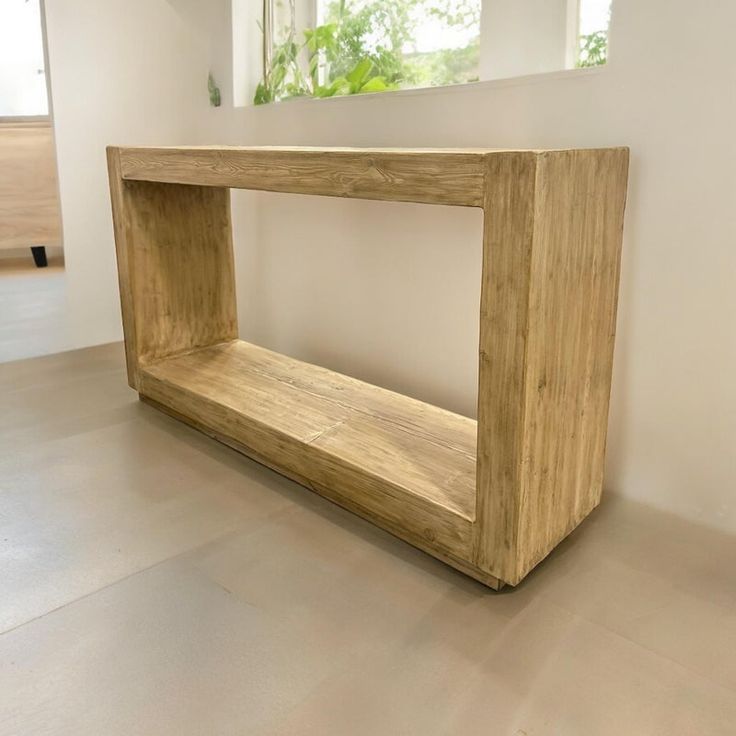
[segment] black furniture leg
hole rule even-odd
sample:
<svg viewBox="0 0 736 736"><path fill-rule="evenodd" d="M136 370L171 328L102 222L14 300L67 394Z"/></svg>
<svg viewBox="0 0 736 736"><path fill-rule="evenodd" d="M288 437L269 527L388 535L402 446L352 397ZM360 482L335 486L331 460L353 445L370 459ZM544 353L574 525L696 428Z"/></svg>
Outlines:
<svg viewBox="0 0 736 736"><path fill-rule="evenodd" d="M39 246L35 247L31 247L33 257L35 265L39 268L47 266L47 258L45 246Z"/></svg>

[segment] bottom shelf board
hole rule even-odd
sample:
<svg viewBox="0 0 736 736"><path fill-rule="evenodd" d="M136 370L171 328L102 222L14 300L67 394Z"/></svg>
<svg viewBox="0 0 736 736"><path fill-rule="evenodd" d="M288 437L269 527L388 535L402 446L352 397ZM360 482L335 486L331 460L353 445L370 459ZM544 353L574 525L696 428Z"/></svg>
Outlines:
<svg viewBox="0 0 736 736"><path fill-rule="evenodd" d="M471 523L475 515L476 451L477 424L474 420L319 367L237 340L172 357L141 368L139 392L221 439L229 438L249 449L254 457L307 481L307 485L339 502L343 493L356 506L379 518L383 518L457 554L469 541Z"/></svg>

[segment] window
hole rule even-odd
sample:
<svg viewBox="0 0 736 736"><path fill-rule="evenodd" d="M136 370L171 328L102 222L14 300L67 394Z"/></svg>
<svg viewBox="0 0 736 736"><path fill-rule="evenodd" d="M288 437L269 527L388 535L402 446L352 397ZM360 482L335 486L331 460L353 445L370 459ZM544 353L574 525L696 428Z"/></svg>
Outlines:
<svg viewBox="0 0 736 736"><path fill-rule="evenodd" d="M537 74L577 67L599 66L606 63L611 0L392 0L265 0L263 17L264 49L263 74L254 97L257 104L297 97L329 97L387 90L438 86Z"/></svg>
<svg viewBox="0 0 736 736"><path fill-rule="evenodd" d="M608 32L611 9L611 0L580 0L578 15L578 41L576 51L576 67L591 67L606 64L608 52Z"/></svg>
<svg viewBox="0 0 736 736"><path fill-rule="evenodd" d="M425 87L474 81L478 79L480 51L480 20L481 0L346 0L316 0L311 18L294 0L272 0L264 18L265 48L263 78L256 91L255 102L261 103L301 96L328 97L403 88Z"/></svg>
<svg viewBox="0 0 736 736"><path fill-rule="evenodd" d="M0 117L48 116L48 105L40 4L39 0L1 0L0 5Z"/></svg>

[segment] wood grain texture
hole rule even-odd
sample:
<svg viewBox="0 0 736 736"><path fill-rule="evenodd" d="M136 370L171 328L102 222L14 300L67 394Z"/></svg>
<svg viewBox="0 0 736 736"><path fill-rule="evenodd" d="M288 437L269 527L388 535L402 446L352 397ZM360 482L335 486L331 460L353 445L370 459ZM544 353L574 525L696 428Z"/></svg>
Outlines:
<svg viewBox="0 0 736 736"><path fill-rule="evenodd" d="M130 382L146 400L321 494L490 586L517 583L598 504L601 494L628 158L627 149L564 151L428 151L205 148L153 149L109 149L108 156ZM479 349L478 422L239 341L237 331L227 186L279 191L484 207L484 228Z"/></svg>
<svg viewBox="0 0 736 736"><path fill-rule="evenodd" d="M534 238L531 261L524 391L524 436L515 579L521 579L599 504L602 490L615 331L621 243L629 156L618 149L594 153L572 151L543 154L538 159Z"/></svg>
<svg viewBox="0 0 736 736"><path fill-rule="evenodd" d="M478 409L477 522L474 532L474 562L481 567L509 582L515 569L518 544L518 523L523 437L523 396L531 254L534 229L537 156L533 153L506 153L488 158L484 210L484 232L480 316Z"/></svg>
<svg viewBox="0 0 736 736"><path fill-rule="evenodd" d="M0 249L27 248L38 246L62 246L61 222L53 131L50 123L0 123Z"/></svg>
<svg viewBox="0 0 736 736"><path fill-rule="evenodd" d="M307 194L438 204L480 206L482 201L483 154L471 152L443 151L420 152L383 150L244 148L188 148L184 149L150 148L122 149L121 156L121 171L123 179L191 184Z"/></svg>
<svg viewBox="0 0 736 736"><path fill-rule="evenodd" d="M493 589L498 590L504 587L504 582L468 563L466 556L462 558L447 550L443 550L427 539L425 534L413 534L403 523L393 521L384 515L379 519L372 513L353 500L351 496L337 493L330 487L321 485L313 480L277 465L257 453L250 447L198 421L191 416L180 413L166 404L162 404L145 395L140 394L141 401L194 428L286 477L312 490L366 520L379 526L386 531Z"/></svg>
<svg viewBox="0 0 736 736"><path fill-rule="evenodd" d="M476 564L511 584L516 584L590 513L600 501L611 377L621 241L629 152L623 148L595 151L561 151L526 155L509 154L490 157L486 194L479 379L478 518L475 533Z"/></svg>
<svg viewBox="0 0 736 736"><path fill-rule="evenodd" d="M270 464L331 490L335 501L347 496L366 513L395 523L440 549L456 552L468 547L475 504L475 422L421 402L238 340L149 364L140 371L139 393L234 439Z"/></svg>
<svg viewBox="0 0 736 736"><path fill-rule="evenodd" d="M119 177L119 158L116 149L107 152L111 162L111 192L114 204L116 237L123 313L130 382L135 388L139 366L166 356L235 338L237 334L237 321L229 194L227 189L209 187L164 185L140 182L123 182Z"/></svg>
<svg viewBox="0 0 736 736"><path fill-rule="evenodd" d="M122 179L120 171L120 150L109 146L106 150L117 265L119 289L128 381L130 387L137 390L138 364L136 324L136 305L134 301L132 287L135 276L132 241L128 236L128 203L124 193L126 184Z"/></svg>

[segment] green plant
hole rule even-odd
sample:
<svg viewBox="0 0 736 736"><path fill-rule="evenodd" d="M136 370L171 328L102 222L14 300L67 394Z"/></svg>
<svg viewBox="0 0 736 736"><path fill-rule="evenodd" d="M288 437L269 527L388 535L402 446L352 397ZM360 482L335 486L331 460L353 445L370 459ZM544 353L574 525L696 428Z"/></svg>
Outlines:
<svg viewBox="0 0 736 736"><path fill-rule="evenodd" d="M405 79L414 87L441 86L478 81L478 61L480 53L480 40L476 38L474 42L465 47L453 49L444 49L430 53L406 55L404 63L405 71Z"/></svg>
<svg viewBox="0 0 736 736"><path fill-rule="evenodd" d="M260 104L301 96L328 97L339 95L379 91L392 88L385 78L376 72L376 65L370 57L362 57L344 74L332 75L324 84L320 83L320 64L322 57L332 61L336 60L339 46L338 30L336 24L326 24L304 31L305 41L299 45L290 35L274 49L270 66L256 90L254 102ZM300 58L304 50L307 55L307 74L303 73Z"/></svg>
<svg viewBox="0 0 736 736"><path fill-rule="evenodd" d="M209 96L210 104L215 107L219 107L221 104L221 95L219 87L216 84L212 74L210 73L208 76L208 92Z"/></svg>
<svg viewBox="0 0 736 736"><path fill-rule="evenodd" d="M276 46L273 50L271 63L268 69L264 70L264 77L257 87L254 98L254 104L263 104L287 98L309 94L299 64L298 57L302 47L298 45L290 32L285 41Z"/></svg>
<svg viewBox="0 0 736 736"><path fill-rule="evenodd" d="M462 49L443 49L434 52L404 53L414 40L417 9L440 18L450 26L476 28L479 23L479 0L400 0L388 3L383 0L353 0L349 8L346 0L335 0L325 8L325 22L317 27L304 30L304 42L297 41L292 3L290 21L281 29L279 42L273 48L270 62L256 91L254 102L260 104L301 96L328 97L381 91L404 86L426 86L469 81L477 76L479 46L477 41Z"/></svg>
<svg viewBox="0 0 736 736"><path fill-rule="evenodd" d="M578 58L576 64L577 68L593 67L605 64L607 60L608 36L607 31L600 30L579 37Z"/></svg>

